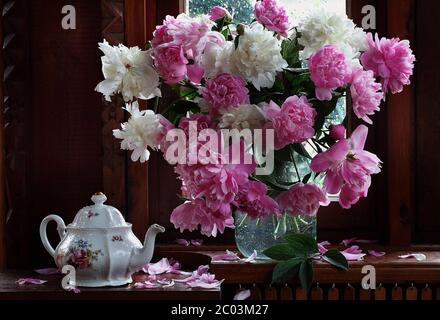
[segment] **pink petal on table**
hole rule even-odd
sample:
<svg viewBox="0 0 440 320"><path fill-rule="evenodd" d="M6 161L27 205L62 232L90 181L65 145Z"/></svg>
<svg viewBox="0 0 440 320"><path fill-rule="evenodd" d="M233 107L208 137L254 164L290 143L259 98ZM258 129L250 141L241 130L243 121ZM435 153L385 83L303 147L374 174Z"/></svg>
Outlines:
<svg viewBox="0 0 440 320"><path fill-rule="evenodd" d="M150 263L144 266L142 270L150 275L157 275L165 273L180 273L179 271L181 266L180 265L177 261L169 260L166 258L162 258L159 262L155 263Z"/></svg>
<svg viewBox="0 0 440 320"><path fill-rule="evenodd" d="M347 247L349 246L357 240L357 238L352 238L350 239L346 239L341 242L341 244L342 244Z"/></svg>
<svg viewBox="0 0 440 320"><path fill-rule="evenodd" d="M42 268L44 269L39 269L33 270L37 273L43 275L48 275L61 274L60 270L56 268Z"/></svg>
<svg viewBox="0 0 440 320"><path fill-rule="evenodd" d="M224 280L219 280L221 281L216 280L212 282L206 282L202 280L199 279L191 282L186 283L192 288L197 288L212 289L219 288Z"/></svg>
<svg viewBox="0 0 440 320"><path fill-rule="evenodd" d="M28 284L35 285L39 285L43 284L47 282L46 280L37 279L33 278L21 278L17 280L16 283L20 285L24 285Z"/></svg>
<svg viewBox="0 0 440 320"><path fill-rule="evenodd" d="M188 240L184 239L176 239L175 242L180 245L188 247L190 244L190 242Z"/></svg>
<svg viewBox="0 0 440 320"><path fill-rule="evenodd" d="M366 254L358 253L360 254L355 254L342 251L341 250L341 254L348 260L346 261L362 261Z"/></svg>
<svg viewBox="0 0 440 320"><path fill-rule="evenodd" d="M352 246L344 250L345 253L354 254L358 254L362 253L362 249L358 248L360 247L355 245L353 246Z"/></svg>
<svg viewBox="0 0 440 320"><path fill-rule="evenodd" d="M386 252L371 250L369 250L368 253L371 256L377 257L381 257L386 255Z"/></svg>
<svg viewBox="0 0 440 320"><path fill-rule="evenodd" d="M252 254L247 258L243 260L246 263L250 263L255 262L256 259L258 254L256 250L254 250Z"/></svg>
<svg viewBox="0 0 440 320"><path fill-rule="evenodd" d="M233 300L237 300L240 301L248 299L251 295L251 294L250 290L243 290L239 292L234 296Z"/></svg>
<svg viewBox="0 0 440 320"><path fill-rule="evenodd" d="M209 269L209 266L207 265L201 265L196 270L189 274L185 272L184 274L182 271L181 275L182 274L190 275L189 276L183 279L175 279L176 282L182 282L184 283L197 280L198 279L204 275L206 274L210 274L208 273Z"/></svg>
<svg viewBox="0 0 440 320"><path fill-rule="evenodd" d="M159 280L157 280L157 283L161 285L165 288L166 287L170 287L175 285L173 284L175 284L173 279L169 280L163 279Z"/></svg>
<svg viewBox="0 0 440 320"><path fill-rule="evenodd" d="M136 288L143 289L152 289L160 287L160 285L152 283L153 282L146 281L144 282L138 282L134 284L135 289Z"/></svg>
<svg viewBox="0 0 440 320"><path fill-rule="evenodd" d="M232 252L228 250L227 249L225 254L223 254L217 255L212 257L212 260L215 261L236 261L241 260L236 253Z"/></svg>
<svg viewBox="0 0 440 320"><path fill-rule="evenodd" d="M319 251L321 254L325 254L328 250L328 249L324 247L327 246L331 244L331 243L327 241L323 241L325 242L318 243L318 247Z"/></svg>
<svg viewBox="0 0 440 320"><path fill-rule="evenodd" d="M426 255L421 253L409 253L409 254L398 256L398 258L403 259L411 258L415 258L418 261L423 261L427 259Z"/></svg>
<svg viewBox="0 0 440 320"><path fill-rule="evenodd" d="M195 246L200 246L202 245L204 241L201 239L193 239L192 241L191 239L191 244Z"/></svg>
<svg viewBox="0 0 440 320"><path fill-rule="evenodd" d="M69 287L65 288L66 291L75 292L73 293L77 294L81 292L80 289L77 288L72 286L73 287Z"/></svg>

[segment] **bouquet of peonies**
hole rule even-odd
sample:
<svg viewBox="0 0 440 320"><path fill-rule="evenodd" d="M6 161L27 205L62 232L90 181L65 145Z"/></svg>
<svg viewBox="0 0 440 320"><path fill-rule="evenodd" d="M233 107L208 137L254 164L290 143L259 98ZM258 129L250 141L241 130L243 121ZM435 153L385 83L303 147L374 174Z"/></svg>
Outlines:
<svg viewBox="0 0 440 320"><path fill-rule="evenodd" d="M255 219L287 212L293 215L316 215L320 206L329 204L327 195L338 195L340 206L348 209L362 197L366 197L371 183L371 175L379 173L381 162L377 156L363 149L369 129L361 124L347 138L343 120L335 124L329 121L342 98L348 97L352 100L351 108L356 117L371 125L370 116L377 112L386 93L398 93L410 82L415 60L407 40L381 38L367 34L344 15L321 10L312 13L296 26L291 25L285 9L273 0L262 0L255 4L255 22L250 25L236 24L228 11L220 7L213 7L209 15L193 18L183 13L176 17L167 16L162 25L157 26L152 40L145 51L137 47L111 46L104 40L99 46L104 55L102 59L104 79L96 88L109 102L114 94L121 94L126 103L125 109L131 117L113 135L121 141L121 148L132 151L131 160L145 162L149 157L149 149L159 149L174 167L182 182L182 195L187 201L172 212L170 221L181 230L200 230L204 235L215 236L234 226L233 211L238 210ZM273 173L273 167L288 162L296 168L295 181L280 181ZM175 92L176 100L167 106L158 104L163 86L170 86ZM141 110L137 100L155 99L151 109ZM308 165L306 172L298 173L298 158Z"/></svg>

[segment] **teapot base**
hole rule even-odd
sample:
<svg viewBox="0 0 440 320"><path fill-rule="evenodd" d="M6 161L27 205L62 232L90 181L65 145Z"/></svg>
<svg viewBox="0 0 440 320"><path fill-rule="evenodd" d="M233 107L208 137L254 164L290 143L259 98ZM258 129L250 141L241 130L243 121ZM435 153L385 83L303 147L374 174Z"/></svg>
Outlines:
<svg viewBox="0 0 440 320"><path fill-rule="evenodd" d="M105 287L110 286L114 287L119 286L123 286L132 283L132 279L131 277L126 279L112 280L78 280L74 283L72 283L73 286L80 287Z"/></svg>

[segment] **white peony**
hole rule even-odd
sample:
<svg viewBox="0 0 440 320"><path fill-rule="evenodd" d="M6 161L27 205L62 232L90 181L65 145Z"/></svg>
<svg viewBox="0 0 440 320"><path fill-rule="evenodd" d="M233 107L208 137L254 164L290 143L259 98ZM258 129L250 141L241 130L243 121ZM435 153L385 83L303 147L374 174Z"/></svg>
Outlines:
<svg viewBox="0 0 440 320"><path fill-rule="evenodd" d="M214 43L208 43L203 54L201 59L201 63L205 71L204 78L212 78L221 73L227 73L236 74L237 70L236 69L231 62L231 58L234 51L234 44L231 42L226 42L222 44Z"/></svg>
<svg viewBox="0 0 440 320"><path fill-rule="evenodd" d="M131 101L135 98L144 99L149 99L160 95L159 82L159 77L156 71L152 67L152 60L149 51L143 51L136 47L128 48L122 45L116 46L111 46L105 39L103 43L99 43L99 48L105 54L102 58L102 70L105 80L98 84L95 90L103 94L107 101L111 101L111 96L117 93L121 93L125 102Z"/></svg>
<svg viewBox="0 0 440 320"><path fill-rule="evenodd" d="M326 45L332 44L336 46L346 55L347 59L358 59L360 51L365 51L367 48L367 41L366 34L362 28L356 27L352 20L348 18L344 13L333 12L322 8L319 10L312 11L300 25L298 30L301 35L298 41L304 48L301 54L303 59L307 59L316 51Z"/></svg>
<svg viewBox="0 0 440 320"><path fill-rule="evenodd" d="M223 129L236 129L240 130L245 129L262 129L266 121L265 117L261 109L256 105L248 104L250 105L241 105L237 107L232 107L222 111L222 115L219 123L219 127Z"/></svg>
<svg viewBox="0 0 440 320"><path fill-rule="evenodd" d="M151 110L139 110L139 105L137 101L130 104L128 102L125 108L131 115L127 122L121 124L121 130L119 129L113 130L113 135L118 139L122 139L121 145L121 149L126 150L132 150L133 152L131 156L132 161L136 161L140 159L140 162L144 162L149 159L150 153L148 147L155 149L159 146L159 140L163 127L160 122L159 116Z"/></svg>
<svg viewBox="0 0 440 320"><path fill-rule="evenodd" d="M261 88L271 88L275 82L276 74L288 66L287 62L282 58L280 41L269 31L259 24L253 24L250 28L246 28L243 35L240 36L238 46L232 53L231 61L236 73L251 82L258 91Z"/></svg>

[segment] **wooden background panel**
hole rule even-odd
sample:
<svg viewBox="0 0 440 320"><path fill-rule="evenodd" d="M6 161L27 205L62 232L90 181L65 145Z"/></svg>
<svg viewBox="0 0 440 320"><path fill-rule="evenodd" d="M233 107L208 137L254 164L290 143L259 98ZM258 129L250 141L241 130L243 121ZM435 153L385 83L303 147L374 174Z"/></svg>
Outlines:
<svg viewBox="0 0 440 320"><path fill-rule="evenodd" d="M20 38L16 45L16 50L25 57L17 67L24 69L16 74L25 85L18 87L12 81L11 86L16 86L10 92L10 101L21 102L25 111L22 119L11 118L12 125L21 125L25 128L23 141L14 141L20 146L9 145L14 152L13 156L25 155L24 161L14 162L15 168L14 174L8 176L8 182L14 185L23 180L26 189L11 189L22 197L19 202L12 194L11 214L8 224L8 256L11 257L10 265L14 267L24 267L49 265L52 259L44 250L40 242L38 231L39 225L44 216L53 213L60 214L68 224L79 208L89 203L90 196L102 188L102 179L101 96L93 90L101 79L99 55L96 44L100 40L101 20L101 7L98 1L58 1L44 0L32 2L24 1L17 1L13 13L22 20ZM73 5L76 9L77 30L63 30L61 26L61 8L67 4ZM55 227L50 224L50 235L56 245ZM11 59L17 56L11 53ZM11 23L17 22L11 18ZM15 104L12 108L18 108Z"/></svg>
<svg viewBox="0 0 440 320"><path fill-rule="evenodd" d="M431 39L432 32L440 29L440 20L436 18L426 18L427 16L434 17L440 17L440 2L433 0L416 1L416 32L417 42L416 46L417 70L415 81L416 87L415 129L416 143L416 169L415 173L416 179L415 183L416 203L416 222L415 237L418 242L440 241L440 221L438 209L438 202L440 186L440 154L439 150L440 140L440 97L438 93L440 86L440 62L437 55L440 49L440 41Z"/></svg>

